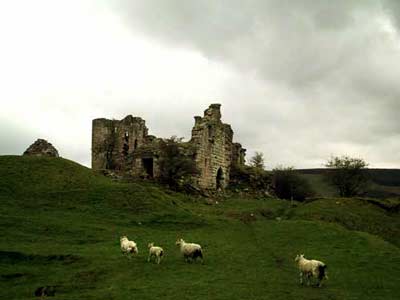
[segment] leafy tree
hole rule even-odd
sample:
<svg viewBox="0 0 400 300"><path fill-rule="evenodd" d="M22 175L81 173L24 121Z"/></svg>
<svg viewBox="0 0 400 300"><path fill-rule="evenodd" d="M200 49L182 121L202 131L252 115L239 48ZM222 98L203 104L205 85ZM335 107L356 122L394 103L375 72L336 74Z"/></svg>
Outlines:
<svg viewBox="0 0 400 300"><path fill-rule="evenodd" d="M369 164L362 159L358 158L354 158L347 156L342 156L340 157L336 156L330 158L325 165L325 166L331 170L327 174L328 178L332 184L336 187L341 197L350 197L362 194L366 187L368 182L368 175L366 169Z"/></svg>
<svg viewBox="0 0 400 300"><path fill-rule="evenodd" d="M186 185L190 185L192 182L192 176L199 173L193 158L194 150L190 145L182 142L182 138L178 138L173 135L171 138L160 141L160 157L159 161L160 177L160 181L167 184L172 188L177 189L182 189Z"/></svg>
<svg viewBox="0 0 400 300"><path fill-rule="evenodd" d="M304 201L308 197L314 196L314 192L308 181L298 173L295 171L293 167L279 167L272 170L272 185L274 189L275 193L278 198L291 200Z"/></svg>
<svg viewBox="0 0 400 300"><path fill-rule="evenodd" d="M270 191L271 179L270 173L264 170L255 167L249 166L236 166L231 169L230 178L230 186L235 189L246 189L254 193L262 193Z"/></svg>
<svg viewBox="0 0 400 300"><path fill-rule="evenodd" d="M255 168L259 169L264 170L264 157L262 152L255 152L254 156L250 159L250 165Z"/></svg>

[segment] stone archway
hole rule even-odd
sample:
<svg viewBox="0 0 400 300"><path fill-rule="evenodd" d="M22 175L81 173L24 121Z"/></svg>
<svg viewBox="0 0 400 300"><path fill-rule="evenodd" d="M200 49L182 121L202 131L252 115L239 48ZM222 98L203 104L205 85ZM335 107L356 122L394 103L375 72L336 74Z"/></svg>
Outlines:
<svg viewBox="0 0 400 300"><path fill-rule="evenodd" d="M224 176L222 168L220 167L217 172L216 179L216 189L219 190L224 188Z"/></svg>

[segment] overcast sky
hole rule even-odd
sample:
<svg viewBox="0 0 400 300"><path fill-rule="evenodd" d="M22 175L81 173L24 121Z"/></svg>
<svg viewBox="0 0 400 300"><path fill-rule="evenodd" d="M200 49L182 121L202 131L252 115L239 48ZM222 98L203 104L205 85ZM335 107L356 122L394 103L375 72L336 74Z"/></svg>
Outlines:
<svg viewBox="0 0 400 300"><path fill-rule="evenodd" d="M174 135L189 138L195 115L201 115L210 103L222 103L222 120L232 125L235 140L248 149L248 158L257 150L264 153L268 170L282 164L300 168L319 167L332 155L347 155L364 158L373 167L400 168L400 1L396 0L325 0L218 0L167 0L95 0L0 1L0 154L21 154L36 138L44 138L54 144L62 157L90 166L91 119L101 117L120 119L129 114L144 118L151 134L163 137Z"/></svg>

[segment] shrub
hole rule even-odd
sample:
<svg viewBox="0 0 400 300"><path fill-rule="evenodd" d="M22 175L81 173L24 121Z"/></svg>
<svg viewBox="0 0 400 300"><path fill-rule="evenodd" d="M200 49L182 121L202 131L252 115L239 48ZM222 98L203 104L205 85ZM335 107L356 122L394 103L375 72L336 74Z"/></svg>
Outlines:
<svg viewBox="0 0 400 300"><path fill-rule="evenodd" d="M264 165L264 157L262 152L255 152L254 156L250 158L250 166L257 169L264 170L265 166Z"/></svg>
<svg viewBox="0 0 400 300"><path fill-rule="evenodd" d="M362 194L365 190L369 181L367 172L366 167L369 165L362 159L356 158L352 158L348 156L344 156L338 157L336 156L329 159L325 165L327 168L332 169L327 173L328 179L332 185L336 187L341 197L350 197Z"/></svg>
<svg viewBox="0 0 400 300"><path fill-rule="evenodd" d="M271 184L271 177L269 172L259 168L248 166L237 166L231 169L230 178L230 187L237 189L247 189L253 192L269 192Z"/></svg>
<svg viewBox="0 0 400 300"><path fill-rule="evenodd" d="M278 198L291 200L304 201L307 197L311 197L314 195L314 191L308 181L293 169L293 167L278 167L273 170L272 175L272 184L275 194Z"/></svg>
<svg viewBox="0 0 400 300"><path fill-rule="evenodd" d="M185 186L192 184L193 176L198 174L199 172L193 159L194 151L193 147L186 143L182 143L182 138L173 137L160 141L160 157L159 161L160 177L159 176L161 182L167 184L172 188L178 190L184 189Z"/></svg>

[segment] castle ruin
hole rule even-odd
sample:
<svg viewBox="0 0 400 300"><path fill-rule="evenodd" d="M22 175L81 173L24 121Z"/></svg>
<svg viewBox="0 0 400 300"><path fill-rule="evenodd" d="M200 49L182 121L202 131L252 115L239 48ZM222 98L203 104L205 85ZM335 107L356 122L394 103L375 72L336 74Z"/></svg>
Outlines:
<svg viewBox="0 0 400 300"><path fill-rule="evenodd" d="M109 170L126 173L139 177L154 178L159 177L159 173L160 145L161 139L148 134L148 130L142 118L129 115L121 120L113 120L102 118L94 119L92 123L92 170ZM221 119L220 104L212 104L204 112L204 117L196 116L191 139L187 143L196 150L191 154L200 173L193 180L198 187L204 189L223 189L228 185L231 168L237 165L245 165L245 151L239 143L233 143L233 132L230 125L223 123Z"/></svg>

